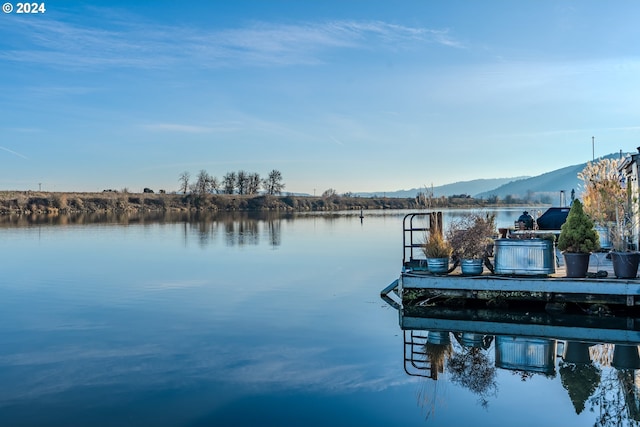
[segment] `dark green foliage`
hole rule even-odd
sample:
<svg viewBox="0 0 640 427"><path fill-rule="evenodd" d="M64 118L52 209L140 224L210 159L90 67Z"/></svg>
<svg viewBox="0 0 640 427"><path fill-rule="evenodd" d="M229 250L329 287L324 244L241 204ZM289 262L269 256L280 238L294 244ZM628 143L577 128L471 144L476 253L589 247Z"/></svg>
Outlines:
<svg viewBox="0 0 640 427"><path fill-rule="evenodd" d="M601 373L600 369L591 364L586 365L582 364L568 364L562 363L559 370L562 386L567 390L574 407L576 414L580 414L585 408L585 403L598 387L601 379Z"/></svg>
<svg viewBox="0 0 640 427"><path fill-rule="evenodd" d="M576 199L572 205L566 221L562 226L560 235L558 241L558 248L562 251L573 253L589 253L600 248L599 237L594 228L594 223L584 212L582 203Z"/></svg>

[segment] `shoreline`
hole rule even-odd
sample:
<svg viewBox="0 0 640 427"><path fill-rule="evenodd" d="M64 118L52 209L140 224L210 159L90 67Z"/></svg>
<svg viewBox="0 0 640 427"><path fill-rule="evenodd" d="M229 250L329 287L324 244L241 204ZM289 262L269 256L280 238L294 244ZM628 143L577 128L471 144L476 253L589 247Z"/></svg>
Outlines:
<svg viewBox="0 0 640 427"><path fill-rule="evenodd" d="M433 199L429 207L411 198L333 196L326 198L317 196L210 194L203 195L185 194L105 192L96 193L80 192L9 191L0 191L0 215L63 214L86 213L165 212L169 211L182 212L262 211L303 212L314 212L350 210L401 209L477 208L519 206L523 204L536 205L536 203L521 201L517 203L489 203L483 199L442 197Z"/></svg>

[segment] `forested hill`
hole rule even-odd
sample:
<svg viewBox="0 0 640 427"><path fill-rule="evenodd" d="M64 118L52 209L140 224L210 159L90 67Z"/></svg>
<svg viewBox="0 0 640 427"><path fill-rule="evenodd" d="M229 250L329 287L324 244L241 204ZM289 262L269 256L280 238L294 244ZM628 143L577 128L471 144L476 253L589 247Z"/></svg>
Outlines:
<svg viewBox="0 0 640 427"><path fill-rule="evenodd" d="M466 195L476 198L488 199L497 197L501 199L509 198L522 199L530 199L532 195L554 198L563 190L569 198L572 190L580 194L581 182L576 175L583 170L587 162L555 170L533 177L524 177L481 179L457 182L440 186L415 188L408 190L403 190L383 192L356 193L357 196L364 197L412 198L421 193L437 197L448 197L456 195ZM628 153L613 153L600 158L616 158L628 155Z"/></svg>
<svg viewBox="0 0 640 427"><path fill-rule="evenodd" d="M510 178L478 179L469 181L462 181L440 186L430 186L426 185L421 188L414 188L407 190L402 190L387 192L366 193L362 192L356 193L357 196L364 197L387 197L410 198L415 197L419 193L430 193L433 191L433 197L449 196L459 194L473 195L493 189L497 188L515 180L527 178L526 177Z"/></svg>
<svg viewBox="0 0 640 427"><path fill-rule="evenodd" d="M580 164L569 166L533 177L515 180L500 186L492 190L482 192L474 195L474 197L481 198L488 198L496 196L502 199L507 197L526 198L528 194L542 194L557 195L564 190L568 201L572 190L579 194L581 191L582 181L578 179L578 173L583 170L587 162ZM620 156L620 152L602 157L605 158L616 158Z"/></svg>

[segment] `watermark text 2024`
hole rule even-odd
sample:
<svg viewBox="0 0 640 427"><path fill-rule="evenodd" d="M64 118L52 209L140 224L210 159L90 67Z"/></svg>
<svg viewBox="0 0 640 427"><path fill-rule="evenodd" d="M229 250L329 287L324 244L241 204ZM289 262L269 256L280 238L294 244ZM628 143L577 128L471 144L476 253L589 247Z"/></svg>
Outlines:
<svg viewBox="0 0 640 427"><path fill-rule="evenodd" d="M2 5L2 11L7 14L14 12L17 14L42 14L46 12L46 6L44 2L40 3L35 2L27 3L18 2L14 6L11 2L7 2Z"/></svg>

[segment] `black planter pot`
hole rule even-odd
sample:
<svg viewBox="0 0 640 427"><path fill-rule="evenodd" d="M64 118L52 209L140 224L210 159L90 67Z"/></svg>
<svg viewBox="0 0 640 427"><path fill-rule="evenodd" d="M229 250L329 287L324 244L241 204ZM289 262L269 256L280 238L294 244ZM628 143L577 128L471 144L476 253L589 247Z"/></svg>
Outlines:
<svg viewBox="0 0 640 427"><path fill-rule="evenodd" d="M616 344L614 348L613 361L612 359L611 366L620 369L634 369L632 370L640 369L640 356L638 352L638 346L632 345L620 345Z"/></svg>
<svg viewBox="0 0 640 427"><path fill-rule="evenodd" d="M563 254L565 262L566 273L566 277L573 278L582 278L586 277L589 265L590 253L574 253L564 252Z"/></svg>
<svg viewBox="0 0 640 427"><path fill-rule="evenodd" d="M563 358L564 362L568 363L581 364L587 364L591 363L590 353L589 352L589 344L575 341L566 341L564 349Z"/></svg>
<svg viewBox="0 0 640 427"><path fill-rule="evenodd" d="M614 274L617 278L635 278L637 275L640 262L640 253L636 252L610 252L613 266Z"/></svg>

